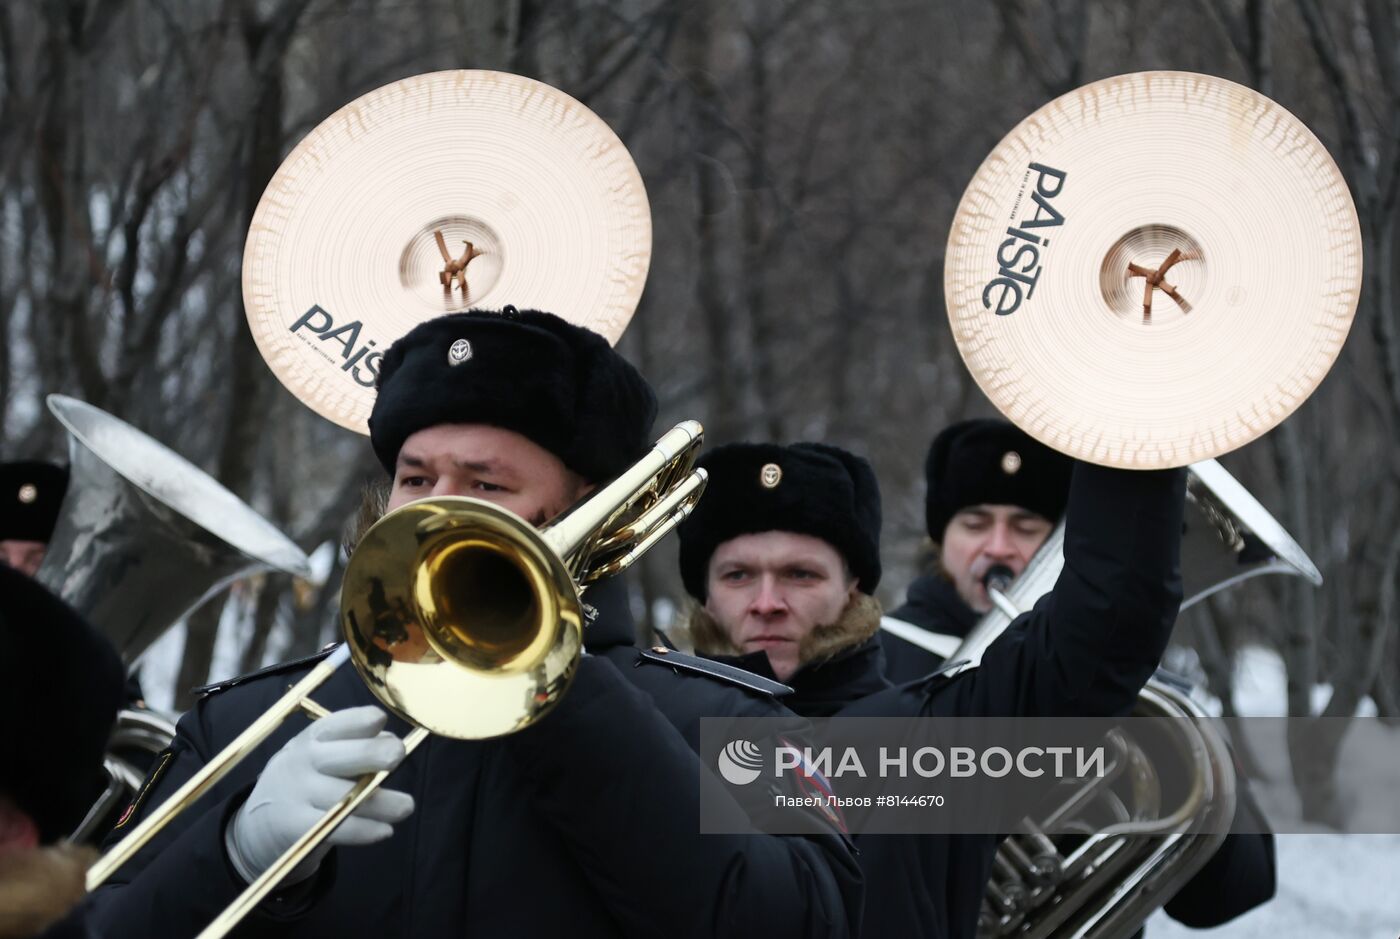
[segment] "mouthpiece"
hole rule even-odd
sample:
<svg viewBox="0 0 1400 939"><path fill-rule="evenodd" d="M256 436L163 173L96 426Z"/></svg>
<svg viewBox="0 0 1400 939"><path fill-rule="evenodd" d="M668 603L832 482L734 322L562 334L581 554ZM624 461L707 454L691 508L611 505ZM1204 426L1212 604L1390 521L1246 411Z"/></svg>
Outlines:
<svg viewBox="0 0 1400 939"><path fill-rule="evenodd" d="M1004 593L1009 587L1015 575L1009 567L1000 564L992 566L985 574L982 581L984 586L988 591L995 590Z"/></svg>

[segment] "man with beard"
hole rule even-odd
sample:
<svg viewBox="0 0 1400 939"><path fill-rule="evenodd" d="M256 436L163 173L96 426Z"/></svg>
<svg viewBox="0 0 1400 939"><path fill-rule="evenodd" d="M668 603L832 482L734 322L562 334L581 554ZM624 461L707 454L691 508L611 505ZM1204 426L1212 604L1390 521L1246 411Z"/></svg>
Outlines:
<svg viewBox="0 0 1400 939"><path fill-rule="evenodd" d="M984 582L988 571L999 564L1019 576L1059 522L1068 499L1073 462L1004 420L974 419L950 425L935 437L925 462L927 531L933 543L933 570L917 577L908 588L906 603L888 615L955 646L992 606ZM1273 898L1276 882L1274 836L1262 832L1265 826L1248 786L1241 782L1234 827L1248 831L1229 835L1210 861L1164 907L1169 916L1195 928L1215 927ZM943 665L943 657L890 632L881 633L887 677L896 684L916 680Z"/></svg>
<svg viewBox="0 0 1400 939"><path fill-rule="evenodd" d="M64 843L103 789L102 755L121 700L124 671L113 647L72 610L24 574L0 564L0 710L4 751L0 763L0 939L82 939L89 936L86 909L79 905L85 894L84 875L95 854L91 849Z"/></svg>
<svg viewBox="0 0 1400 939"><path fill-rule="evenodd" d="M880 496L869 463L834 446L807 444L736 444L715 449L698 461L711 475L707 494L680 529L682 579L696 601L690 628L698 652L788 682L796 691L787 701L799 714L847 716L1100 716L1126 714L1166 647L1180 601L1179 553L1185 471L1130 472L1076 463L1070 484L1065 570L1052 593L988 648L978 668L892 687L884 675L874 591L879 581ZM868 888L862 934L972 937L999 835L864 835L856 838Z"/></svg>
<svg viewBox="0 0 1400 939"><path fill-rule="evenodd" d="M783 716L775 682L708 664L643 657L635 647L624 585L614 580L589 586L586 647L569 692L547 717L514 735L476 742L431 737L405 760L402 721L385 716L355 671L343 667L314 696L333 713L313 723L294 718L119 872L96 894L102 924L114 935L181 937L197 933L364 773L395 769L394 775L244 923L238 935L305 938L356 935L423 937L702 935L839 936L853 933L860 903L859 873L842 836L805 809L798 821L808 837L698 835L701 788L721 787L694 754L701 716ZM423 322L385 352L370 424L371 443L391 480L389 510L422 498L461 495L484 499L538 524L555 518L632 464L648 447L657 404L650 386L602 337L547 313L506 308L502 313L471 311ZM113 837L156 805L269 706L311 666L293 662L207 688ZM738 803L728 803L741 831L747 821Z"/></svg>

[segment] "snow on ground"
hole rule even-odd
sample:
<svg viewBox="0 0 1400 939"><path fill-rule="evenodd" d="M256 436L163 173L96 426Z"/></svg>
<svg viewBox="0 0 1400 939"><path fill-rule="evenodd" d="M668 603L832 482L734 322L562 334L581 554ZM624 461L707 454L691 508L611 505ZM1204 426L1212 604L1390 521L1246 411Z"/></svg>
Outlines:
<svg viewBox="0 0 1400 939"><path fill-rule="evenodd" d="M1400 935L1400 834L1354 834L1309 833L1276 835L1278 886L1275 900L1215 930L1201 931L1185 928L1160 912L1148 921L1148 939L1183 939L1205 935L1227 939L1333 939L1397 939ZM1236 667L1236 708L1242 715L1275 717L1287 714L1284 665L1272 650L1254 647L1241 650ZM1400 793L1400 786L1388 792L1373 790L1355 793L1354 818L1391 817ZM1362 722L1349 737L1342 752L1343 761L1364 761L1376 749L1365 736L1388 732L1370 722ZM1327 702L1332 688L1323 684L1314 689L1312 705L1317 713ZM1367 698L1357 713L1360 717L1374 716L1374 704Z"/></svg>
<svg viewBox="0 0 1400 939"><path fill-rule="evenodd" d="M1226 939L1391 939L1400 936L1400 835L1293 834L1276 836L1278 890L1274 900L1217 929L1202 931L1185 928L1159 911L1148 922L1147 939L1190 939L1206 935Z"/></svg>

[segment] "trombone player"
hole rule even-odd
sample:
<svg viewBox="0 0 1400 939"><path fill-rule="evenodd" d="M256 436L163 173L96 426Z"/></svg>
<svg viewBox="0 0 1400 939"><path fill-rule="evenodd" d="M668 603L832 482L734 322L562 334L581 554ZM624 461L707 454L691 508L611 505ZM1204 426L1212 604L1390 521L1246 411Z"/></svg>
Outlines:
<svg viewBox="0 0 1400 939"><path fill-rule="evenodd" d="M94 894L99 926L114 935L189 936L203 927L365 773L397 769L389 789L376 792L254 912L238 935L514 936L524 934L625 935L684 934L849 935L859 914L861 882L843 835L813 814L808 837L698 835L699 786L718 786L692 752L700 716L783 715L776 683L710 666L672 668L642 657L634 647L623 584L604 581L590 588L586 599L599 612L584 633L589 654L580 661L571 691L547 719L512 736L476 742L432 737L407 760L397 736L405 722L384 715L359 677L343 668L316 695L333 713L309 725L294 718ZM644 452L657 405L649 384L600 336L545 312L508 308L499 313L476 310L424 322L390 347L382 362L370 425L372 445L391 481L390 510L429 496L466 495L493 502L538 525L557 517ZM289 663L209 687L142 788L114 838L158 803L282 693L310 663Z"/></svg>

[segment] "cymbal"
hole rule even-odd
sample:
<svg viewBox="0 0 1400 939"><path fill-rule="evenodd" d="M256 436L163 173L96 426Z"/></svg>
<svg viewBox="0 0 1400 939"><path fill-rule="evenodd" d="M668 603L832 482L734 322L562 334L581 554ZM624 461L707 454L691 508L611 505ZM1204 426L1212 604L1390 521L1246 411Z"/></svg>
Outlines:
<svg viewBox="0 0 1400 939"><path fill-rule="evenodd" d="M1363 249L1355 207L1341 172L1317 138L1284 107L1248 88L1220 78L1184 72L1142 72L1097 81L1057 98L1027 117L1000 142L976 172L957 209L947 247L944 285L950 324L960 353L981 389L1007 418L1049 446L1089 462L1129 468L1179 467L1236 449L1278 425L1315 390L1340 352L1353 320L1361 285Z"/></svg>
<svg viewBox="0 0 1400 939"><path fill-rule="evenodd" d="M421 321L472 307L541 308L617 341L635 310L645 282L651 255L651 215L642 179L626 147L602 120L574 98L539 81L499 71L461 70L423 74L386 85L347 104L312 130L287 157L262 195L244 247L243 290L247 319L260 351L278 378L304 403L339 425L365 434L382 350Z"/></svg>

